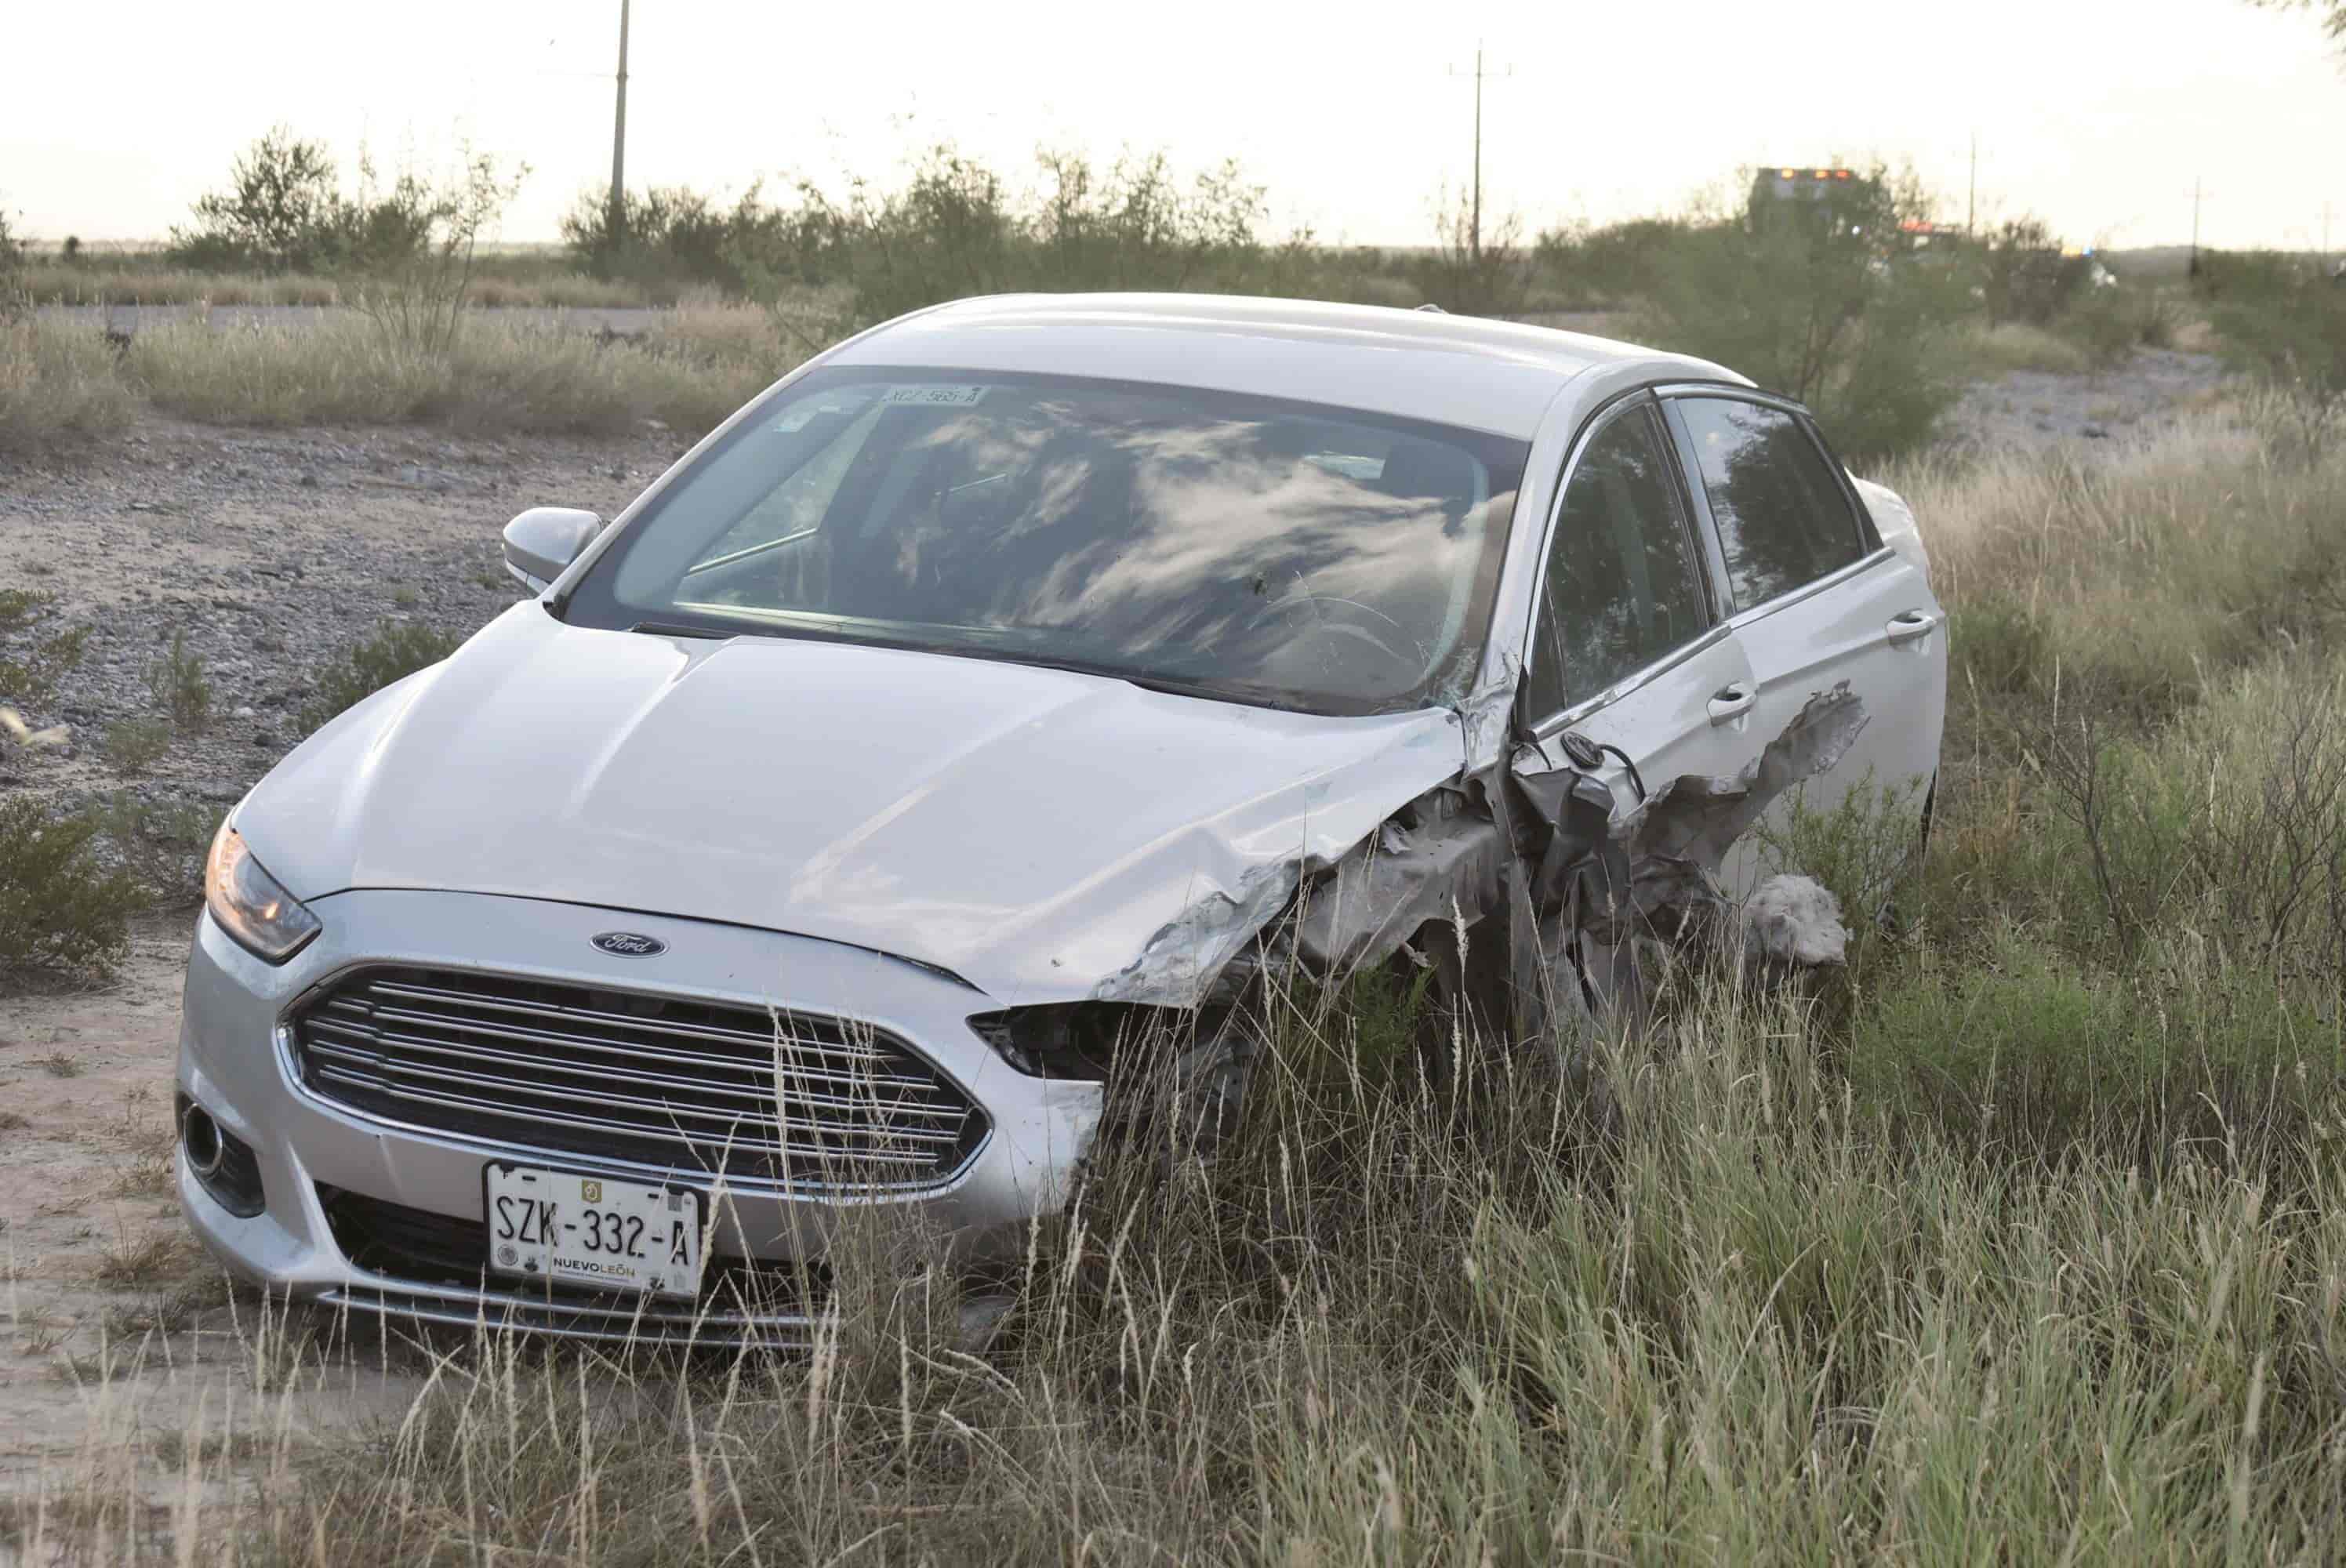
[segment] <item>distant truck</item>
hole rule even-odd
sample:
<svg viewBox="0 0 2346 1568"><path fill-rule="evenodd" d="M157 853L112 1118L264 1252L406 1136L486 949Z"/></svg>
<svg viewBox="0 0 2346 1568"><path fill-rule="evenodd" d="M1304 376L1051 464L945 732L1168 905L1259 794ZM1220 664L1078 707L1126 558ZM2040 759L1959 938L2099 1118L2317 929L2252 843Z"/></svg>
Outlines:
<svg viewBox="0 0 2346 1568"><path fill-rule="evenodd" d="M1763 166L1755 170L1746 209L1746 225L1754 230L1788 222L1811 228L1820 234L1867 237L1883 254L1899 248L1897 237L1880 232L1890 220L1891 205L1881 179L1841 166L1798 167Z"/></svg>

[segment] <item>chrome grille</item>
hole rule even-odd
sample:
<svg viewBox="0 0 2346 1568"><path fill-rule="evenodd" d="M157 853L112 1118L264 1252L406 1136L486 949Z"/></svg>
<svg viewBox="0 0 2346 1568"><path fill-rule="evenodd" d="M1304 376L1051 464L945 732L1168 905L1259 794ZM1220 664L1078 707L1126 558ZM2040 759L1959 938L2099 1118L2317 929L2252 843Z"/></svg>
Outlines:
<svg viewBox="0 0 2346 1568"><path fill-rule="evenodd" d="M611 992L513 977L402 968L370 970L347 977L302 1009L292 1023L297 1065L305 1085L321 1096L363 1113L454 1134L740 1179L865 1186L927 1185L957 1172L984 1135L985 1118L960 1090L901 1039L838 1019L761 1011L692 999Z"/></svg>

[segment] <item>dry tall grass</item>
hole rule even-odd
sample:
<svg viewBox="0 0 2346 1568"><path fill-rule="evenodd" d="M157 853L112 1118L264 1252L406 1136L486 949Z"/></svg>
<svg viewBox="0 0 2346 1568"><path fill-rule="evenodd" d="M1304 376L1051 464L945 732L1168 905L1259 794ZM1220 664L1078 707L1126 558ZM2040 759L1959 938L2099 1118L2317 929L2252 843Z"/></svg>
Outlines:
<svg viewBox="0 0 2346 1568"><path fill-rule="evenodd" d="M138 330L119 350L91 326L36 316L0 330L0 448L27 456L127 423L142 403L176 417L224 425L429 424L489 433L616 433L654 418L689 436L706 431L811 351L784 312L699 304L679 310L641 336L597 335L562 322L518 321L469 311L446 352L403 341L355 313L280 323L195 317Z"/></svg>
<svg viewBox="0 0 2346 1568"><path fill-rule="evenodd" d="M158 410L200 422L234 424L390 423L441 424L475 433L607 433L656 416L679 431L704 432L794 362L796 358L693 360L629 341L604 343L576 331L468 321L448 353L418 350L389 339L363 321L338 317L302 326L176 324L137 335L129 351L128 367Z"/></svg>
<svg viewBox="0 0 2346 1568"><path fill-rule="evenodd" d="M121 429L134 417L138 401L119 373L114 352L100 336L32 318L0 321L0 456L30 457Z"/></svg>
<svg viewBox="0 0 2346 1568"><path fill-rule="evenodd" d="M348 303L354 290L336 278L311 275L198 271L156 264L137 264L102 259L69 264L54 258L35 258L23 271L22 289L34 305L154 305L209 303L219 306L331 306ZM515 263L491 257L465 290L468 302L484 307L627 308L668 304L678 297L679 289L650 290L630 281L601 280L556 265Z"/></svg>

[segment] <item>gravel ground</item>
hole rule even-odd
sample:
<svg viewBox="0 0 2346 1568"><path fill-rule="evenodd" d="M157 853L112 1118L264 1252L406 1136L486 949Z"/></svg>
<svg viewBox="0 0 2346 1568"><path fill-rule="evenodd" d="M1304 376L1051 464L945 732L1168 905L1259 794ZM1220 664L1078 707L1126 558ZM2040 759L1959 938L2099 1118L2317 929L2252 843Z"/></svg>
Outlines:
<svg viewBox="0 0 2346 1568"><path fill-rule="evenodd" d="M1947 420L1944 443L1951 447L1984 452L2038 451L2063 443L2138 438L2157 430L2180 412L2213 393L2225 375L2221 362L2214 354L2144 349L2125 364L2092 376L2075 376L2032 371L2016 372L1969 387Z"/></svg>
<svg viewBox="0 0 2346 1568"><path fill-rule="evenodd" d="M0 790L30 789L77 798L125 789L144 799L231 803L302 736L299 718L319 671L390 621L466 636L515 601L519 591L502 568L498 532L513 514L534 504L571 504L615 514L687 444L663 430L624 441L457 442L413 433L319 431L247 433L148 420L124 441L54 469L0 470L0 587L28 587L56 596L46 627L84 625L92 632L79 666L42 702L6 693L33 728L65 724L71 738L61 748L0 751ZM201 733L176 735L168 754L141 779L123 776L103 756L107 729L123 720L160 717L147 677L177 635L200 661L211 689L211 722Z"/></svg>

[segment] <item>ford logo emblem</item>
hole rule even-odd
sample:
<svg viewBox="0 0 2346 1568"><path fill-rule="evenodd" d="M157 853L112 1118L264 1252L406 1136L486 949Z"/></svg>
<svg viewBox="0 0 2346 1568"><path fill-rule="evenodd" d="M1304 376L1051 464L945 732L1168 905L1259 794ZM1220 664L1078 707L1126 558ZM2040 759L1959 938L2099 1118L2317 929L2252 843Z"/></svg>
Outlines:
<svg viewBox="0 0 2346 1568"><path fill-rule="evenodd" d="M656 937L634 932L613 932L597 934L591 940L591 944L599 951L613 955L629 957L646 957L658 955L667 951L668 943Z"/></svg>

